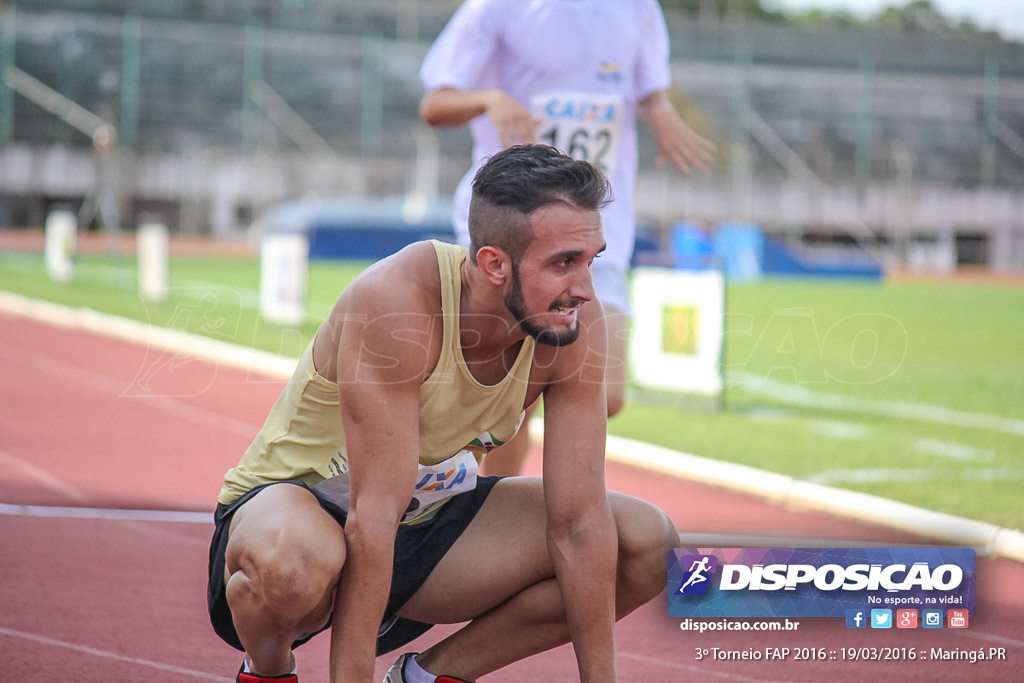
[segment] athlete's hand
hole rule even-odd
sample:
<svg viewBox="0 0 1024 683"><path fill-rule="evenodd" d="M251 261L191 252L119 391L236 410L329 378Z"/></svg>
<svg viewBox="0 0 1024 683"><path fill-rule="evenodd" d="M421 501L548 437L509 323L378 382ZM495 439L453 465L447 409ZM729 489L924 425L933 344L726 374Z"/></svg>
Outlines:
<svg viewBox="0 0 1024 683"><path fill-rule="evenodd" d="M536 136L536 131L540 121L534 117L530 110L499 88L487 92L486 103L486 113L491 119L497 131L502 149L518 144L531 144L535 142Z"/></svg>
<svg viewBox="0 0 1024 683"><path fill-rule="evenodd" d="M718 148L713 143L699 135L686 124L676 111L663 93L655 93L642 101L639 110L642 117L651 128L657 144L659 154L656 163L661 166L667 161L673 163L685 177L690 178L694 169L702 173L708 173L714 164Z"/></svg>

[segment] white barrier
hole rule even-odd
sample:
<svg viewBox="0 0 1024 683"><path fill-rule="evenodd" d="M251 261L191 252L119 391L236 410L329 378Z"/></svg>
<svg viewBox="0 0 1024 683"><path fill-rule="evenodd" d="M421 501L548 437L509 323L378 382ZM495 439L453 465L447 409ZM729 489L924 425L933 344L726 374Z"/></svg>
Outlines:
<svg viewBox="0 0 1024 683"><path fill-rule="evenodd" d="M260 313L268 321L286 325L296 325L304 322L306 315L306 295L309 245L306 236L297 234L268 234L262 238L261 248Z"/></svg>
<svg viewBox="0 0 1024 683"><path fill-rule="evenodd" d="M139 292L144 299L151 301L162 301L167 298L169 290L169 238L166 226L159 223L146 223L139 227L137 234L137 248Z"/></svg>
<svg viewBox="0 0 1024 683"><path fill-rule="evenodd" d="M74 213L66 210L55 210L48 215L45 225L45 242L44 255L47 273L50 278L56 282L70 282L75 276L75 265L73 259L77 243L77 218Z"/></svg>

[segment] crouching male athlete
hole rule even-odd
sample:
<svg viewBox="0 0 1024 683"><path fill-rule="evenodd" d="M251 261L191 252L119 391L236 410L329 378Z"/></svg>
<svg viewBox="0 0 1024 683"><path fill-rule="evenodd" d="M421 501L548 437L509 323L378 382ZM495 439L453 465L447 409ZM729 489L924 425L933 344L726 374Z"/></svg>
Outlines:
<svg viewBox="0 0 1024 683"><path fill-rule="evenodd" d="M608 194L608 182L593 166L543 146L526 145L499 152L476 175L470 212L471 246L466 248L434 242L416 243L366 269L339 298L240 464L226 473L211 551L209 597L211 620L219 636L245 653L239 682L297 681L292 648L330 626L330 671L334 683L372 683L376 655L401 647L437 623L470 623L420 654L404 653L385 676L390 683L468 682L530 655L572 641L583 683L616 681L614 622L657 595L665 585L666 554L679 537L664 512L641 500L606 491L604 480L606 327L591 282L590 265L605 247L599 211ZM521 426L523 412L543 394L545 431L542 478L477 477L477 465L489 449L509 440Z"/></svg>

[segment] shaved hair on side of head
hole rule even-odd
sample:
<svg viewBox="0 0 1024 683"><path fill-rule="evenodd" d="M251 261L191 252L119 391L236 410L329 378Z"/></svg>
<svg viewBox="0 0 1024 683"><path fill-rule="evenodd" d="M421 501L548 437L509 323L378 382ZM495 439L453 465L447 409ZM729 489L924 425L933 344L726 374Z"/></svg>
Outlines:
<svg viewBox="0 0 1024 683"><path fill-rule="evenodd" d="M469 211L470 259L475 265L477 252L484 246L493 246L505 252L517 267L533 236L529 218L536 210L552 204L560 203L580 209L598 211L611 201L610 186L604 174L593 164L570 157L549 146L541 145L517 145L494 154L475 175Z"/></svg>

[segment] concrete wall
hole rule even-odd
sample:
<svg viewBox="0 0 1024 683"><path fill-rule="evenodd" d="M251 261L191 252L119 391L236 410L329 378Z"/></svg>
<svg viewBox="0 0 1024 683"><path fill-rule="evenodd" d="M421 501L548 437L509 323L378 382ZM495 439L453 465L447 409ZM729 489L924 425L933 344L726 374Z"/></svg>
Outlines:
<svg viewBox="0 0 1024 683"><path fill-rule="evenodd" d="M665 232L675 223L685 220L712 226L721 222L752 221L772 233L799 239L808 234L849 238L897 263L920 262L930 248L932 264L943 264L941 248L955 249L957 236L985 241L985 263L998 270L1024 270L1024 189L969 188L925 182L909 185L846 181L823 185L786 178L751 178L747 181L718 175L686 181L673 171L644 171L638 184L638 210L643 223ZM142 213L158 213L171 228L186 233L236 237L243 236L263 211L276 202L305 197L350 198L404 194L417 184L408 159L372 160L353 158L310 159L302 155L231 155L226 153L136 154L121 151L119 158L120 193L124 228L133 229ZM61 146L41 147L11 145L0 150L0 227L40 226L50 206L61 201L76 205L96 186L96 164L90 153ZM445 179L425 186L450 186L463 168L458 160L443 160L432 172Z"/></svg>

